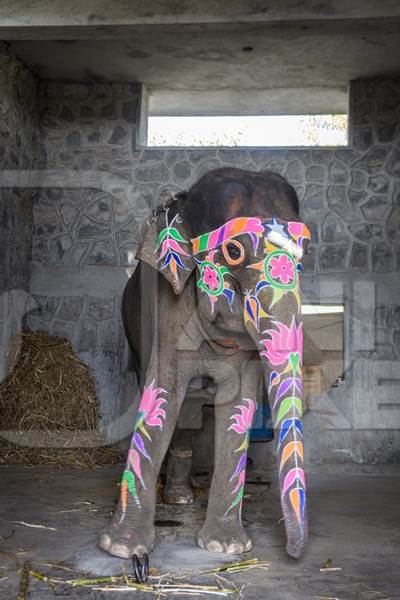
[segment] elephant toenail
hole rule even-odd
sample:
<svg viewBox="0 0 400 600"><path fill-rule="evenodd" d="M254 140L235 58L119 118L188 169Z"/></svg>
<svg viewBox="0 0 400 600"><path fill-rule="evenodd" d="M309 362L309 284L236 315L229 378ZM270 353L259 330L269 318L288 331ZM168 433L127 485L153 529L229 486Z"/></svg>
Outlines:
<svg viewBox="0 0 400 600"><path fill-rule="evenodd" d="M243 553L243 546L240 544L231 544L227 546L226 551L229 554L239 554Z"/></svg>
<svg viewBox="0 0 400 600"><path fill-rule="evenodd" d="M246 552L249 551L253 548L253 543L251 539L249 539L246 544L245 546L245 550Z"/></svg>
<svg viewBox="0 0 400 600"><path fill-rule="evenodd" d="M148 552L148 550L145 546L141 545L139 545L135 547L132 554L136 554L137 556L141 558L142 557Z"/></svg>
<svg viewBox="0 0 400 600"><path fill-rule="evenodd" d="M131 553L127 547L125 545L121 544L115 544L111 546L110 551L111 554L120 558L128 559L131 555Z"/></svg>
<svg viewBox="0 0 400 600"><path fill-rule="evenodd" d="M208 551L221 553L224 551L222 546L219 542L215 541L212 541L208 543L206 547Z"/></svg>
<svg viewBox="0 0 400 600"><path fill-rule="evenodd" d="M112 542L112 541L109 535L108 534L104 534L102 535L101 536L99 542L100 547L103 549L107 551L110 549Z"/></svg>

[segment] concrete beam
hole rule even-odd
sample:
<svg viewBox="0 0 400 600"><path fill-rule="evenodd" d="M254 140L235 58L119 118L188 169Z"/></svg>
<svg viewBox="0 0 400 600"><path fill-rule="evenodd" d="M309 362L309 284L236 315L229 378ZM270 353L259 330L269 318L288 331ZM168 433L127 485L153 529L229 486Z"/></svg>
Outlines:
<svg viewBox="0 0 400 600"><path fill-rule="evenodd" d="M69 0L20 0L16 2L0 0L0 20L2 28L97 26L103 27L113 25L122 26L148 24L228 23L237 22L262 22L288 20L335 19L359 19L385 17L391 18L400 16L400 3L396 0L343 0L315 2L314 0L306 0L300 3L296 0L271 0L267 3L261 3L257 0L232 0L226 1L204 0L198 3L191 0L168 1L156 0L150 3L142 0L115 0L111 2L104 0Z"/></svg>
<svg viewBox="0 0 400 600"><path fill-rule="evenodd" d="M224 116L235 115L265 115L347 113L348 109L348 95L347 86L317 87L292 88L284 87L271 89L253 90L247 94L240 90L231 90L233 89L201 91L196 92L185 90L157 90L149 96L149 115L154 116L185 116L220 115Z"/></svg>
<svg viewBox="0 0 400 600"><path fill-rule="evenodd" d="M143 84L139 84L139 94L137 111L136 122L136 146L138 147L147 145L148 131L149 99L149 95L146 86Z"/></svg>

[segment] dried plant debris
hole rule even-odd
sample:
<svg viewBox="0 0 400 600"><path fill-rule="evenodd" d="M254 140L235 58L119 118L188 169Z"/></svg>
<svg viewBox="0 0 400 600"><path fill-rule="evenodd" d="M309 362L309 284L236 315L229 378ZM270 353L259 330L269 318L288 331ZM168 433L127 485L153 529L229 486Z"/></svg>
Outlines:
<svg viewBox="0 0 400 600"><path fill-rule="evenodd" d="M23 521L14 521L15 524L19 524L30 528L43 529L53 531L57 531L57 529L53 527L50 527L39 524L35 524L27 523Z"/></svg>
<svg viewBox="0 0 400 600"><path fill-rule="evenodd" d="M324 563L322 567L320 568L320 572L329 572L340 571L342 570L341 567L337 567L333 565L333 560L330 558L328 558Z"/></svg>
<svg viewBox="0 0 400 600"><path fill-rule="evenodd" d="M28 596L29 584L30 580L31 568L31 563L28 561L26 561L23 566L21 574L20 582L19 591L17 598L17 600L26 600Z"/></svg>
<svg viewBox="0 0 400 600"><path fill-rule="evenodd" d="M231 563L204 571L194 571L178 576L170 574L159 574L155 569L151 569L148 582L141 584L137 583L133 576L121 568L121 575L105 576L92 578L88 577L67 578L55 577L33 570L31 572L32 577L44 582L54 588L59 586L84 587L99 592L105 592L140 591L154 594L158 597L169 595L204 596L236 597L240 596L241 589L232 582L221 576L221 572L225 575L256 569L267 570L271 563L254 558L236 563ZM203 583L202 581L195 581L205 577L212 578L212 582Z"/></svg>
<svg viewBox="0 0 400 600"><path fill-rule="evenodd" d="M0 384L0 419L1 425L0 448L0 464L17 464L29 466L68 467L85 468L100 465L121 463L122 457L119 448L107 446L98 429L98 416L95 386L89 368L78 359L70 343L63 339L50 336L43 332L20 334L19 350L13 360L13 366L7 377Z"/></svg>

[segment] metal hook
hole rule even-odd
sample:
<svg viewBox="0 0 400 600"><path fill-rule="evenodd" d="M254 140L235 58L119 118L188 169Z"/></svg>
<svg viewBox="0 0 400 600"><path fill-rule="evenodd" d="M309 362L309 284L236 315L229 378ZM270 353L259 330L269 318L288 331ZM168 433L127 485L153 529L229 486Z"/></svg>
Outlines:
<svg viewBox="0 0 400 600"><path fill-rule="evenodd" d="M132 562L134 574L136 579L137 583L144 583L147 581L149 572L149 561L148 554L144 553L142 557L138 557L138 555L134 554L132 556Z"/></svg>

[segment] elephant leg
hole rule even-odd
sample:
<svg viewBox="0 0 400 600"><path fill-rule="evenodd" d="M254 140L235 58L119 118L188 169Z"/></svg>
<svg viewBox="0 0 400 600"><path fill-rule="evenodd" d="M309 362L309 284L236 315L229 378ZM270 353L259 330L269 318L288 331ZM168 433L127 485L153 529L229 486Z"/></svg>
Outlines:
<svg viewBox="0 0 400 600"><path fill-rule="evenodd" d="M166 477L166 484L163 495L165 504L189 504L193 503L194 497L192 488L190 484L190 475L192 463L192 430L188 430L176 428L169 447Z"/></svg>
<svg viewBox="0 0 400 600"><path fill-rule="evenodd" d="M252 542L243 528L241 516L250 430L256 406L256 397L258 385L259 360L256 365L252 360L242 365L235 365L235 368L225 380L217 383L217 391L215 401L215 463L208 503L206 520L197 537L197 544L208 551L238 554L248 551L252 548ZM235 379L239 379L239 384L235 385Z"/></svg>
<svg viewBox="0 0 400 600"><path fill-rule="evenodd" d="M125 468L121 482L119 504L110 525L102 532L99 543L101 548L116 556L127 559L134 554L141 556L152 549L155 539L154 517L155 511L157 479L161 465L168 448L177 420L189 379L184 373L177 373L176 356L171 364L163 364L159 371L153 368L147 375L134 426L134 430Z"/></svg>

